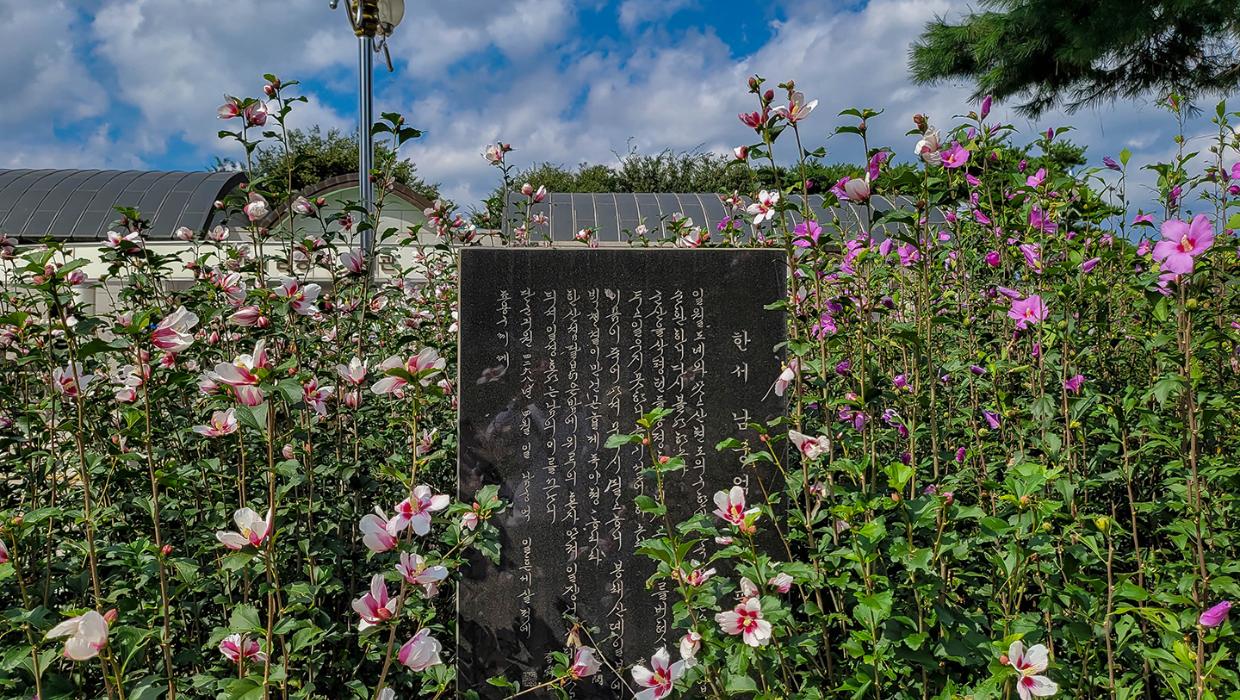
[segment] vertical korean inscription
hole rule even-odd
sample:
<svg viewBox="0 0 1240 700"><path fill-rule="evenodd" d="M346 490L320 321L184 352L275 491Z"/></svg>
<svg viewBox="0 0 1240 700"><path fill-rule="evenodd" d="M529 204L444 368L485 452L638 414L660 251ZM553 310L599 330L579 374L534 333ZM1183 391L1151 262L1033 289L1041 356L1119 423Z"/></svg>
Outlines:
<svg viewBox="0 0 1240 700"><path fill-rule="evenodd" d="M521 357L520 394L525 401L521 415L521 433L523 440L521 451L521 461L523 465L517 490L513 495L513 507L519 521L528 525L532 518L531 492L533 475L530 466L534 444L533 421L530 402L533 396L535 381L533 372L534 322L532 300L534 293L530 288L520 289L520 345ZM527 640L532 633L534 572L532 558L533 543L530 537L524 535L519 542L520 571L519 607L520 619L519 631Z"/></svg>
<svg viewBox="0 0 1240 700"><path fill-rule="evenodd" d="M716 454L713 444L735 433L741 422L771 418L782 409L762 385L777 374L780 359L772 350L782 339L782 319L760 310L783 290L778 256L744 251L688 252L596 251L477 251L490 260L487 283L471 289L471 268L465 264L462 275L461 424L461 495L487 481L497 481L513 508L497 521L504 550L499 567L477 561L461 589L461 641L463 686L493 697L484 687L487 676L501 674L529 685L546 676L548 652L562 649L569 617L595 628L593 643L618 667L629 665L661 644L673 644L670 611L674 591L665 585L645 588L654 566L634 553L636 545L659 527L633 508L634 497L647 488L640 475L650 456L640 444L610 451L602 447L608 435L631 430L638 415L660 405L674 410L653 435L662 453L685 457L686 470L673 476L666 496L675 521L709 509L711 493L731 483L748 481L733 458ZM617 697L623 686L612 674L601 674L573 690L578 698Z"/></svg>

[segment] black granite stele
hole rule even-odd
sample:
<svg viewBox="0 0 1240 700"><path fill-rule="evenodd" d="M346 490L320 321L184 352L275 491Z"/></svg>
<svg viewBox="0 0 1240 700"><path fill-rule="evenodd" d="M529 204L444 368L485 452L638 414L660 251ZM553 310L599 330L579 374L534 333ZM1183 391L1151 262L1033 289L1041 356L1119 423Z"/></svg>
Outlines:
<svg viewBox="0 0 1240 700"><path fill-rule="evenodd" d="M665 644L674 653L681 631L670 626L675 590L646 590L654 565L633 551L640 541L657 534L657 526L635 508L633 497L653 490L639 475L648 458L638 445L608 450L604 445L611 434L633 432L638 415L660 406L675 410L655 436L662 452L686 457L686 470L670 475L666 490L674 521L714 509L713 493L739 483L757 496L752 469L743 470L735 453L714 450L721 439L753 435L739 426L781 415L785 404L771 389L782 365L778 347L786 338L784 313L763 308L786 295L786 263L782 250L516 249L467 248L460 255L460 429L459 496L467 501L483 484L498 483L511 508L495 521L502 538L502 561L498 567L476 555L465 572L459 595L459 688L478 691L484 698L505 696L485 680L501 674L528 687L548 678L550 652L565 650L569 615L591 628L595 647L617 668L625 669ZM612 698L625 696L616 677L605 670L591 681L574 684L575 698Z"/></svg>

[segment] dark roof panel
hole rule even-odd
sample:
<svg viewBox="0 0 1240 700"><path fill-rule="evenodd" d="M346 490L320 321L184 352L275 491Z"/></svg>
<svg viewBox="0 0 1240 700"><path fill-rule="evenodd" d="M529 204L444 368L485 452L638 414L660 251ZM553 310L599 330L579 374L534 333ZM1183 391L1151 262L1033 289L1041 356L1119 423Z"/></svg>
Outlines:
<svg viewBox="0 0 1240 700"><path fill-rule="evenodd" d="M200 184L200 180L188 174L173 183L158 210L150 219L151 223L151 230L160 232L167 231L175 233L187 211L187 207L194 192Z"/></svg>
<svg viewBox="0 0 1240 700"><path fill-rule="evenodd" d="M601 236L605 235L610 236L620 234L620 229L615 195L610 193L594 194L595 213L597 225ZM614 241L610 238L600 239L609 242ZM619 242L618 237L614 242Z"/></svg>
<svg viewBox="0 0 1240 700"><path fill-rule="evenodd" d="M92 176L92 171L61 171L66 173L65 177L61 179L42 201L23 227L24 230L51 230L57 216L64 206L66 201Z"/></svg>
<svg viewBox="0 0 1240 700"><path fill-rule="evenodd" d="M7 231L8 218L13 209L18 206L33 183L54 171L48 170L22 170L0 190L0 231Z"/></svg>
<svg viewBox="0 0 1240 700"><path fill-rule="evenodd" d="M46 237L77 241L102 240L118 217L115 206L133 207L153 223L149 234L152 239L170 239L178 227L186 226L197 231L205 230L218 214L212 204L245 181L245 175L233 172L169 172L96 170L0 170L0 232L26 240L38 240Z"/></svg>
<svg viewBox="0 0 1240 700"><path fill-rule="evenodd" d="M86 234L79 231L78 226L84 215L87 208L101 190L114 180L127 174L123 171L93 171L92 175L82 182L81 186L66 199L64 205L54 219L48 233L62 231L67 232L70 240L89 240L92 234ZM35 231L31 231L30 236L36 238L41 236Z"/></svg>
<svg viewBox="0 0 1240 700"><path fill-rule="evenodd" d="M17 230L26 230L28 224L36 212L60 182L71 175L75 171L51 171L44 176L32 181L29 187L18 198L9 212L4 223L0 225Z"/></svg>

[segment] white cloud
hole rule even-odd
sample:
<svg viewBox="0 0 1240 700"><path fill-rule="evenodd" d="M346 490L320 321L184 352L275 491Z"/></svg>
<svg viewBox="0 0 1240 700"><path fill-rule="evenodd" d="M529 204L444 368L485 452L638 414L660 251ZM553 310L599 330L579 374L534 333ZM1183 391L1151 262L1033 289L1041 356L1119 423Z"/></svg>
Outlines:
<svg viewBox="0 0 1240 700"><path fill-rule="evenodd" d="M639 25L669 17L679 11L693 4L693 0L625 0L621 3L618 13L618 19L621 27L630 32Z"/></svg>
<svg viewBox="0 0 1240 700"><path fill-rule="evenodd" d="M770 87L788 78L821 105L804 127L810 147L826 142L829 160L859 160L862 149L854 136L829 137L836 125L849 122L835 113L852 105L886 110L871 123L871 145L888 144L905 158L915 139L905 136L916 113L928 114L936 123L945 124L972 108L967 85L916 86L908 80L905 49L933 16L958 12L962 5L946 0L874 0L859 9L810 3L790 6L785 20L772 25L770 39L753 54L739 59L709 30L688 30L669 41L665 26L651 27L634 38L622 53L613 45L575 48L558 74L540 66L518 68L522 75L497 90L472 90L467 109L441 95L410 102L410 118L429 129L428 138L412 150L426 176L443 182L447 193L460 201L475 201L494 186L495 177L479 156L483 143L501 136L520 149L512 155L519 164L546 160L572 165L581 161L610 162L631 143L643 151L704 148L721 152L753 140L753 133L737 121L736 113L755 109L753 97L745 93L745 77L756 72L768 78ZM1158 158L1173 125L1165 115L1144 105L1125 103L1069 115L1054 112L1033 123L999 105L994 118L1009 120L1030 136L1052 124L1076 124L1070 138L1088 146L1094 162L1128 143L1137 160ZM637 21L639 6L630 6L630 19Z"/></svg>
<svg viewBox="0 0 1240 700"><path fill-rule="evenodd" d="M55 128L75 125L98 116L106 110L109 98L102 85L89 73L73 50L71 38L81 30L76 14L62 1L38 3L4 3L0 9L0 94L5 95L4 109L0 109L0 167L27 167L47 164L53 160L33 147L37 144L50 144L56 140ZM93 136L86 144L56 144L61 157L80 162L90 154L98 155L102 145Z"/></svg>
<svg viewBox="0 0 1240 700"><path fill-rule="evenodd" d="M354 55L347 50L348 42L324 40L320 28L333 21L341 34L350 36L344 15L330 12L326 3L312 3L303 11L275 14L268 4L242 0L181 0L171 3L160 0L111 0L96 13L92 22L95 55L105 60L118 77L118 99L135 106L142 124L133 137L137 149L157 155L171 138L179 138L208 150L218 149L215 133L220 127L214 112L226 93L260 95L263 72L287 76L349 64ZM315 101L314 116L326 126L342 126L349 121ZM306 36L320 41L307 43Z"/></svg>
<svg viewBox="0 0 1240 700"><path fill-rule="evenodd" d="M888 144L905 156L913 143L904 134L919 111L941 125L969 109L966 85L914 86L907 77L906 48L933 16L959 14L965 6L953 0L872 0L866 4L785 0L777 10L756 3L744 31L753 32L754 18L780 16L762 45L741 57L708 26L694 27L667 20L694 0L592 0L455 0L414 5L391 41L397 74L377 70L376 98L379 109L401 111L427 135L408 149L425 178L443 183L447 194L462 203L475 202L493 187L496 175L480 156L484 143L501 138L514 144L516 162L612 162L631 145L645 152L702 148L723 152L754 137L735 117L755 106L744 85L748 75L759 72L773 84L789 79L820 105L802 129L810 148L826 142L829 160L858 160L861 152L854 136L831 138L841 108L864 105L887 110L871 124L872 143ZM329 11L326 0L301 0L287 5L240 0L93 0L90 14L62 0L38 5L6 3L0 10L0 90L14 97L0 114L0 164L125 165L166 161L174 147L183 162L187 147L205 164L211 155L228 153L214 137L221 125L213 112L225 93L258 94L263 71L301 80L311 102L296 109L293 124L353 127L356 45L342 11ZM1034 125L995 108L1029 133L1048 124L1076 123L1072 139L1090 146L1095 160L1128 144L1136 160L1161 155L1173 124L1164 113L1139 105L1126 103L1073 115L1051 114ZM597 35L579 23L579 16L615 17L624 35ZM709 21L736 22L732 15Z"/></svg>

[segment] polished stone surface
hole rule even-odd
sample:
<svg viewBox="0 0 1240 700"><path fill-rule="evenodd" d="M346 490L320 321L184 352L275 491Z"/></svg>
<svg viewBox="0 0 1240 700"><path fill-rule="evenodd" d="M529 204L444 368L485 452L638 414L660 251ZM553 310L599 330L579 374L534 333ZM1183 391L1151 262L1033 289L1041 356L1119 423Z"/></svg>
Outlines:
<svg viewBox="0 0 1240 700"><path fill-rule="evenodd" d="M470 249L462 250L460 310L460 496L468 500L482 484L497 483L512 507L494 522L501 532L503 551L500 567L475 555L459 591L459 687L478 690L484 697L503 697L485 679L502 674L528 687L548 678L550 652L564 650L571 617L589 628L594 646L620 669L648 657L662 644L673 651L681 632L669 626L674 589L645 589L654 564L634 552L637 543L656 534L659 525L635 509L633 498L654 488L639 472L649 459L640 445L606 450L608 435L634 431L637 416L661 405L675 410L654 436L659 453L684 456L686 469L668 476L667 497L674 522L713 509L712 494L738 483L757 494L754 469L742 470L735 454L714 449L723 438L753 436L737 427L782 415L785 403L770 390L781 369L779 345L786 339L784 313L762 308L785 295L786 265L782 250ZM576 698L621 697L619 680L605 670L589 683L574 684Z"/></svg>

